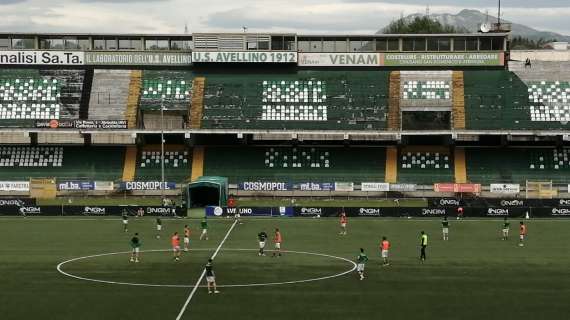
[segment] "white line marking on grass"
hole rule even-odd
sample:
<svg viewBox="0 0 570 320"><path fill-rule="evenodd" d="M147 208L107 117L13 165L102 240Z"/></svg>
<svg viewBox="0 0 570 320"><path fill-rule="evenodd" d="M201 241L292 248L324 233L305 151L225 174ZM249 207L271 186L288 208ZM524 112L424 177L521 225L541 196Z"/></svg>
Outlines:
<svg viewBox="0 0 570 320"><path fill-rule="evenodd" d="M327 276L307 279L286 281L282 282L256 283L242 284L218 285L218 287L244 287L267 286L272 286L303 283L325 280L343 276L352 272L356 269L356 263L348 259L327 254L299 251L293 251L289 250L282 253L302 254L318 256L345 261L351 265L351 268L343 272ZM149 287L162 287L185 288L190 288L195 287L192 285L162 284L151 284L143 283L123 282L97 279L82 277L63 271L63 267L65 264L80 260L105 256L125 254L130 254L131 250L122 252L105 253L75 258L64 261L57 265L57 269L60 273L66 276L80 280L87 281L110 284ZM221 251L258 251L258 249L229 248L227 249L221 249ZM148 252L171 252L171 249L157 249L153 250L141 250L141 253ZM210 251L215 249L209 248L207 249L190 249L190 252L195 251ZM205 285L201 285L198 287L206 287Z"/></svg>
<svg viewBox="0 0 570 320"><path fill-rule="evenodd" d="M195 285L181 309L177 317L176 316L176 320L180 320L181 319L189 304L191 300L196 292L206 273L206 269L204 268L200 276ZM234 228L238 221L236 218L233 223L224 237L218 246L213 254L210 259L214 260L223 245L229 236L231 232Z"/></svg>

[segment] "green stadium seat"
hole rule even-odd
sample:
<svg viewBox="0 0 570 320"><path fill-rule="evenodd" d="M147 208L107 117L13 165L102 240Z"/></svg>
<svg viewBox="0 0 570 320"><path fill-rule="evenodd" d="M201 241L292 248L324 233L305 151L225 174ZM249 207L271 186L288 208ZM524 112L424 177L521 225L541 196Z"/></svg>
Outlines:
<svg viewBox="0 0 570 320"><path fill-rule="evenodd" d="M165 159L164 163L165 167L165 181L184 182L190 177L191 159L190 152L186 150L182 151L165 151ZM161 158L161 151L147 151L143 150L140 154L140 156L137 161L136 175L136 179L140 181L158 181L162 179Z"/></svg>
<svg viewBox="0 0 570 320"><path fill-rule="evenodd" d="M140 108L143 110L159 110L162 102L165 106L168 110L187 110L190 104L192 93L193 80L194 76L192 72L178 71L164 71L144 70L141 89ZM161 100L164 95L164 101Z"/></svg>
<svg viewBox="0 0 570 320"><path fill-rule="evenodd" d="M444 182L454 182L454 170L452 156L448 153L420 151L407 151L403 150L400 154L398 161L398 182L404 182L426 184L430 184Z"/></svg>
<svg viewBox="0 0 570 320"><path fill-rule="evenodd" d="M401 98L405 100L410 99L424 99L433 100L446 99L450 99L451 95L451 85L449 81L441 81L405 81L403 86L404 90L401 94Z"/></svg>

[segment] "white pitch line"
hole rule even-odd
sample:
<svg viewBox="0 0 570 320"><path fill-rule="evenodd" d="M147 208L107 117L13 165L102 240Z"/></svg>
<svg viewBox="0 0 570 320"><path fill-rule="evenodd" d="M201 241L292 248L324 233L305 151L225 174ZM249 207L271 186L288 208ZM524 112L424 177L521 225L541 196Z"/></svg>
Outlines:
<svg viewBox="0 0 570 320"><path fill-rule="evenodd" d="M181 309L177 317L176 316L176 320L180 320L181 319L189 304L191 300L195 294L201 283L206 273L206 269L204 268L200 276ZM237 223L239 221L235 219L233 223L226 234L220 243L211 257L212 260L214 260L223 245L229 236L231 232Z"/></svg>

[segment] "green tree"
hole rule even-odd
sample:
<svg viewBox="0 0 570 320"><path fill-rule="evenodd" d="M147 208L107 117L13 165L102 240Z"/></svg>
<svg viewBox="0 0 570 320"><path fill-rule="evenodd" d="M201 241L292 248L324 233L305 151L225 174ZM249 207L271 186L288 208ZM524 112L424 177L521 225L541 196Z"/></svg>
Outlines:
<svg viewBox="0 0 570 320"><path fill-rule="evenodd" d="M384 34L427 34L460 33L465 33L468 31L464 28L459 28L449 25L440 23L439 21L432 19L427 16L423 16L421 17L416 17L409 21L404 18L399 19L391 22L383 31Z"/></svg>

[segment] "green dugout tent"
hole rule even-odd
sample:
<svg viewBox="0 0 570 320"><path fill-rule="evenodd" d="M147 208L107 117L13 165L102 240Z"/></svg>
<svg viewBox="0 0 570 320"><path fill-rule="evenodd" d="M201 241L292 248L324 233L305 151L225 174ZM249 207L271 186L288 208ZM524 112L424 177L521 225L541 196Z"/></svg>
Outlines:
<svg viewBox="0 0 570 320"><path fill-rule="evenodd" d="M190 208L195 207L218 206L227 206L228 190L228 180L226 177L212 176L201 176L196 181L189 183L187 190L187 207Z"/></svg>

